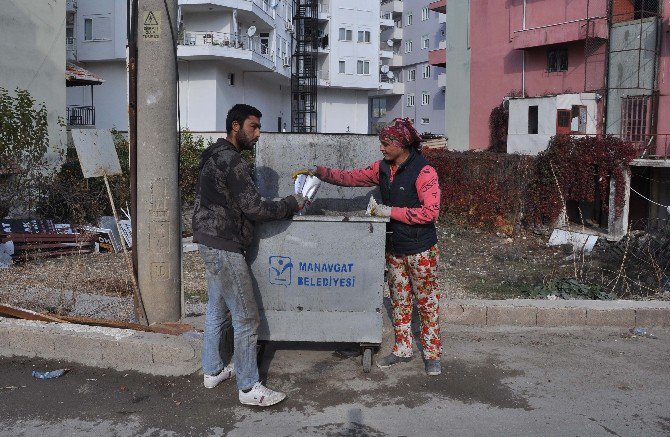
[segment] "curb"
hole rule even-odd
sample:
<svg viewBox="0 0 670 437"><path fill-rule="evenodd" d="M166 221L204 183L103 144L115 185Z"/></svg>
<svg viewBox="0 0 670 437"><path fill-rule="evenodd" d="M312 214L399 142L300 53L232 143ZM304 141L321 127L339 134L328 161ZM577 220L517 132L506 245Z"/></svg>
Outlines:
<svg viewBox="0 0 670 437"><path fill-rule="evenodd" d="M0 356L9 357L15 356L34 357L67 361L100 368L111 368L122 371L131 370L155 375L170 376L190 375L200 369L200 342L185 337L134 331L133 330L70 324L64 324L0 318Z"/></svg>
<svg viewBox="0 0 670 437"><path fill-rule="evenodd" d="M500 326L552 327L585 326L620 327L631 328L636 326L649 327L670 327L670 301L638 301L626 300L604 301L566 300L554 301L526 299L511 299L509 300L448 300L441 310L441 323L448 325Z"/></svg>
<svg viewBox="0 0 670 437"><path fill-rule="evenodd" d="M200 369L201 340L180 336L175 336L122 329L69 324L61 324L4 318L0 317L0 356L8 357L17 356L62 360L100 368L112 368L120 371L131 370L155 375L170 376L182 376L192 374ZM656 301L545 301L525 299L506 300L447 300L441 307L441 324L444 331L455 325L488 327L501 326L512 326L546 328L555 327L610 327L631 328L637 326L649 328L654 327L670 327L670 302ZM189 321L197 328L205 318L200 316Z"/></svg>

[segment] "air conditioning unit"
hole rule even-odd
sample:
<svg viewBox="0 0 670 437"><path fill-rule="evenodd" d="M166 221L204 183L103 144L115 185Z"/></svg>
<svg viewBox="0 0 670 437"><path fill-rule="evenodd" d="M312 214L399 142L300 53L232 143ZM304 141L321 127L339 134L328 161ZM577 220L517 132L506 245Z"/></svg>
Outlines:
<svg viewBox="0 0 670 437"><path fill-rule="evenodd" d="M294 27L292 23L287 21L286 23L285 21L285 28L288 32L293 33L294 31Z"/></svg>
<svg viewBox="0 0 670 437"><path fill-rule="evenodd" d="M286 67L290 67L291 63L290 62L290 57L287 56L283 58L283 66Z"/></svg>

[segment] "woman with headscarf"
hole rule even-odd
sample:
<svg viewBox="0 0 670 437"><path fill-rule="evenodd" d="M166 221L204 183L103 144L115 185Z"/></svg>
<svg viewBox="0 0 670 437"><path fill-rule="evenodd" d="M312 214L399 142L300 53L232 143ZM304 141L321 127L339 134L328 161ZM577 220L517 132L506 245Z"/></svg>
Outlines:
<svg viewBox="0 0 670 437"><path fill-rule="evenodd" d="M435 223L438 218L440 209L440 193L437 172L420 153L421 138L408 119L397 118L379 133L380 149L384 159L375 162L366 168L347 171L318 166L315 170L298 170L292 175L306 174L315 175L321 180L335 185L357 187L379 185L383 204L373 203L369 211L374 216L391 218L387 228L391 232L386 246L386 260L388 271L388 281L391 297L395 342L392 353L377 360L377 365L382 369L398 363L410 361L413 356L413 341L411 329L412 301L416 299L420 317L420 339L423 349L426 373L430 375L439 375L441 371L441 342L439 328L439 305L440 295L437 285L437 267L439 256Z"/></svg>

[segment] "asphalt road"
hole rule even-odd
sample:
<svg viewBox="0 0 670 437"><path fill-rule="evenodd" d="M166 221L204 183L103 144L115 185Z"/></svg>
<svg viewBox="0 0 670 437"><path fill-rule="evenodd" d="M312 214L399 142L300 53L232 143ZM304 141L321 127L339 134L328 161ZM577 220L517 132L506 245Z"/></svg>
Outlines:
<svg viewBox="0 0 670 437"><path fill-rule="evenodd" d="M469 435L670 436L670 330L656 330L659 339L629 337L625 329L584 329L458 328L445 333L445 367L442 376L426 377L420 358L384 371L375 367L371 373L363 374L359 358L335 351L339 345L270 344L261 367L271 387L287 391L289 399L264 411L238 404L235 384L231 380L210 391L202 387L202 376L168 378L98 369L34 359L0 359L0 436L66 435L71 436L112 435L124 436L187 435L277 436L294 435L359 436ZM39 380L32 377L31 370L50 370L65 367L71 370L59 379Z"/></svg>

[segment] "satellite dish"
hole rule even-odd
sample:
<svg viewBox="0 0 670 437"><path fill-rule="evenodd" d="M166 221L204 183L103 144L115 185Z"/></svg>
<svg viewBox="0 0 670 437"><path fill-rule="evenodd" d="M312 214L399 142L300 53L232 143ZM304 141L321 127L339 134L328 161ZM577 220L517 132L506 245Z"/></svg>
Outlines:
<svg viewBox="0 0 670 437"><path fill-rule="evenodd" d="M386 74L387 78L392 79L394 78L394 73L390 71L389 70Z"/></svg>
<svg viewBox="0 0 670 437"><path fill-rule="evenodd" d="M256 27L252 25L252 26L249 27L247 31L247 35L250 37L254 36L256 32Z"/></svg>
<svg viewBox="0 0 670 437"><path fill-rule="evenodd" d="M387 44L389 47L393 47L394 43L393 40L389 39L388 41L387 39Z"/></svg>
<svg viewBox="0 0 670 437"><path fill-rule="evenodd" d="M388 73L389 71L389 66L387 65L382 65L381 68L381 72L384 73Z"/></svg>

